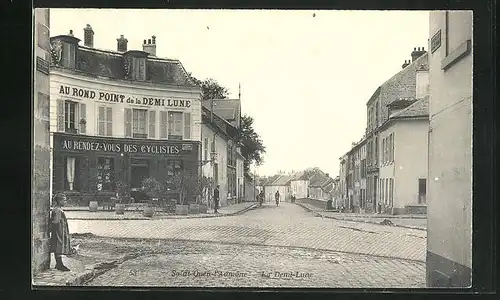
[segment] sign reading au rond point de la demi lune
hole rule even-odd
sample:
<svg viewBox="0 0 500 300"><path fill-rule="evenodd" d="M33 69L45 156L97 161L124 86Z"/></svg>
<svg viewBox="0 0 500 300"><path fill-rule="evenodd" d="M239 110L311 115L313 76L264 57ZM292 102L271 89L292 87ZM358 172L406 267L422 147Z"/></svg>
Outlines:
<svg viewBox="0 0 500 300"><path fill-rule="evenodd" d="M101 91L95 91L97 90L79 88L61 85L59 89L59 94L64 95L86 99L105 101L113 103L122 103L143 105L156 106L170 107L183 108L187 108L191 107L191 100L167 99L162 98L144 97L138 97L131 95Z"/></svg>

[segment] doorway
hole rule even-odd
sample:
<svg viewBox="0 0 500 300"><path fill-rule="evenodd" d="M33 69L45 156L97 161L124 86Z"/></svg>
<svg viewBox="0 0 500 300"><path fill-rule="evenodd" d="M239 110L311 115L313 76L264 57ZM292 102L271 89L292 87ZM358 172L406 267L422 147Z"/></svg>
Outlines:
<svg viewBox="0 0 500 300"><path fill-rule="evenodd" d="M425 204L426 202L426 180L425 178L423 179L418 179L418 199L418 203L421 204Z"/></svg>
<svg viewBox="0 0 500 300"><path fill-rule="evenodd" d="M378 212L377 194L378 178L378 176L374 176L373 185L373 196L374 202L373 200L374 210L376 212Z"/></svg>
<svg viewBox="0 0 500 300"><path fill-rule="evenodd" d="M130 169L130 179L131 195L135 200L135 202L140 202L147 199L147 197L142 190L142 181L146 178L150 176L149 171L149 165L148 160L142 159L132 159Z"/></svg>

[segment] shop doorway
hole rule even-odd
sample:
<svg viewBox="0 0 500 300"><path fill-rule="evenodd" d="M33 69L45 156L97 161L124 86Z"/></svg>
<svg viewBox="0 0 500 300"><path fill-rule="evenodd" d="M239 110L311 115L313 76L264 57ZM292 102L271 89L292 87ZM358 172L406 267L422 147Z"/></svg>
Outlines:
<svg viewBox="0 0 500 300"><path fill-rule="evenodd" d="M374 211L376 212L380 212L378 208L377 194L378 180L378 176L375 176L373 182L373 196L374 202L373 200L374 206Z"/></svg>
<svg viewBox="0 0 500 300"><path fill-rule="evenodd" d="M141 159L131 159L130 175L131 175L130 179L131 195L135 200L135 202L139 202L147 200L147 196L142 191L142 182L145 178L149 177L149 165L147 160Z"/></svg>

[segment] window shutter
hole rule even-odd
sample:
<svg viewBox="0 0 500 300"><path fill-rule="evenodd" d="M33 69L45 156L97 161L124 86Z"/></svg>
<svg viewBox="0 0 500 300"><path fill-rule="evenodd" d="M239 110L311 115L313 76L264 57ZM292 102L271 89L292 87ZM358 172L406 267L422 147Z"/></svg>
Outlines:
<svg viewBox="0 0 500 300"><path fill-rule="evenodd" d="M105 117L105 107L103 106L99 106L98 109L98 135L102 136L105 135L105 128L106 124Z"/></svg>
<svg viewBox="0 0 500 300"><path fill-rule="evenodd" d="M113 135L112 128L112 107L106 107L106 135L111 136Z"/></svg>
<svg viewBox="0 0 500 300"><path fill-rule="evenodd" d="M164 139L168 138L168 112L166 111L160 111L160 138Z"/></svg>
<svg viewBox="0 0 500 300"><path fill-rule="evenodd" d="M79 106L80 119L77 121L79 122L80 134L86 134L86 123L84 123L80 122L83 120L86 122L86 104L82 103L80 103Z"/></svg>
<svg viewBox="0 0 500 300"><path fill-rule="evenodd" d="M191 114L189 113L184 113L184 138L187 139L191 139Z"/></svg>
<svg viewBox="0 0 500 300"><path fill-rule="evenodd" d="M125 137L132 137L132 109L129 108L125 108Z"/></svg>
<svg viewBox="0 0 500 300"><path fill-rule="evenodd" d="M153 138L155 138L155 130L156 116L156 112L152 110L153 111L149 111L149 126L148 137Z"/></svg>
<svg viewBox="0 0 500 300"><path fill-rule="evenodd" d="M60 132L64 132L65 130L65 111L64 100L57 100L57 130Z"/></svg>

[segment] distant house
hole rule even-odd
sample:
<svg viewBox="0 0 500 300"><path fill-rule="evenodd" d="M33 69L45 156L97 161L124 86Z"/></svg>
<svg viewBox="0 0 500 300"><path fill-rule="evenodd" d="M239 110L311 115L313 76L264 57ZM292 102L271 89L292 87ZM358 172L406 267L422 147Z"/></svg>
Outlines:
<svg viewBox="0 0 500 300"><path fill-rule="evenodd" d="M272 184L282 175L275 175L268 178L267 179L263 186L264 190L264 201L268 202L269 201L274 201L274 193L275 193L277 189L275 188L277 187Z"/></svg>
<svg viewBox="0 0 500 300"><path fill-rule="evenodd" d="M297 199L306 198L307 198L308 195L309 179L304 171L302 171L293 175L291 179L290 180L291 194L295 196Z"/></svg>
<svg viewBox="0 0 500 300"><path fill-rule="evenodd" d="M309 189L308 187L309 194L309 198L314 199L323 199L323 193L322 188L326 178L323 174L317 173L311 176L309 180Z"/></svg>

